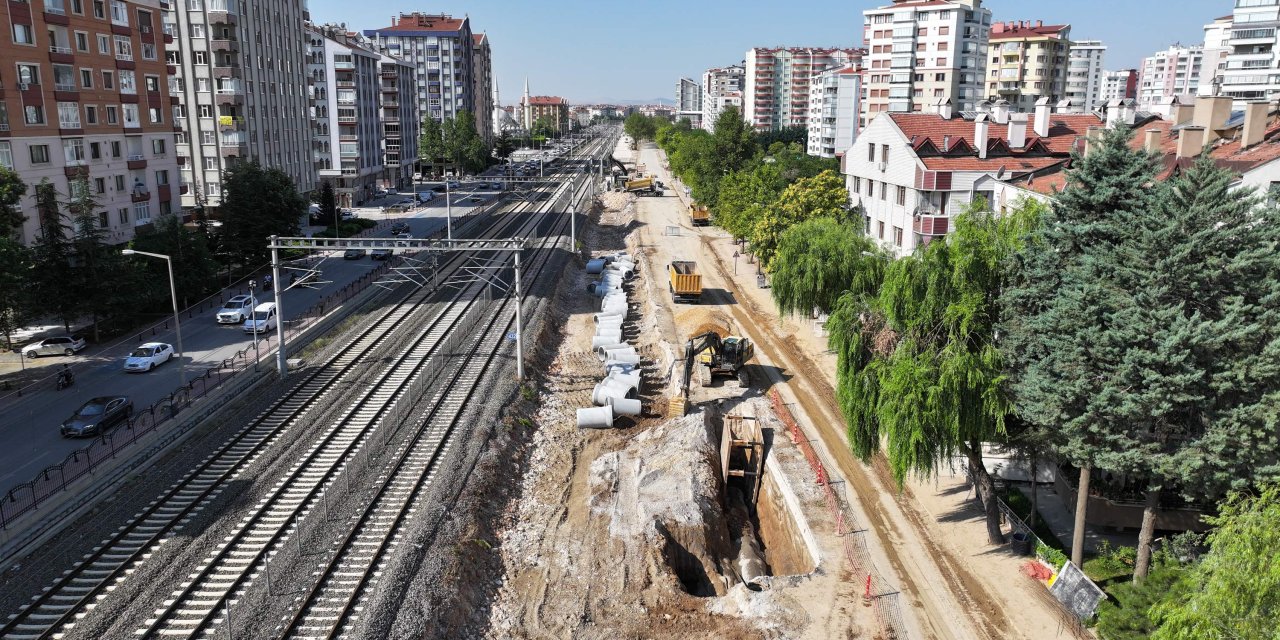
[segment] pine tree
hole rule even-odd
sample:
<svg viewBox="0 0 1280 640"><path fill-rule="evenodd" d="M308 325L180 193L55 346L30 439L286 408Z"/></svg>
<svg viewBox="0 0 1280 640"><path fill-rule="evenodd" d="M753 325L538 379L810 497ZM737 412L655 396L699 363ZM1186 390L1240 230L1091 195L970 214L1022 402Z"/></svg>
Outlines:
<svg viewBox="0 0 1280 640"><path fill-rule="evenodd" d="M282 170L272 167L265 170L256 160L235 164L225 172L223 182L224 197L220 209L223 220L221 237L226 251L248 265L264 264L268 258L267 241L271 235L293 236L298 234L301 222L308 209L308 202L297 190L291 179Z"/></svg>
<svg viewBox="0 0 1280 640"><path fill-rule="evenodd" d="M34 267L32 271L33 288L38 291L59 293L51 295L40 295L35 298L33 312L37 315L50 315L62 321L65 329L69 332L78 310L78 303L72 291L68 291L68 284L74 282L74 273L72 267L74 248L70 239L73 232L62 209L60 195L51 181L45 178L35 187L36 212L39 219L40 233L33 246L33 257Z"/></svg>
<svg viewBox="0 0 1280 640"><path fill-rule="evenodd" d="M27 187L18 174L4 166L0 166L0 238L11 238L21 233L26 219L21 210L21 200L27 191Z"/></svg>

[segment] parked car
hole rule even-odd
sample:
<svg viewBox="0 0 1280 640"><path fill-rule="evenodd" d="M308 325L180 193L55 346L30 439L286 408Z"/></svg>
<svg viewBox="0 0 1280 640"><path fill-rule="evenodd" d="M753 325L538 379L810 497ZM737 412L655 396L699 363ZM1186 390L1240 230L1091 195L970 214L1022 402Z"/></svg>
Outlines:
<svg viewBox="0 0 1280 640"><path fill-rule="evenodd" d="M489 184L492 189L499 190L503 190L504 186L502 182L496 182L496 181Z"/></svg>
<svg viewBox="0 0 1280 640"><path fill-rule="evenodd" d="M240 324L248 317L252 310L257 304L255 299L249 295L237 295L228 300L216 314L216 319L219 324Z"/></svg>
<svg viewBox="0 0 1280 640"><path fill-rule="evenodd" d="M405 233L410 231L410 225L406 222L395 222L390 228L390 233L397 235L401 233Z"/></svg>
<svg viewBox="0 0 1280 640"><path fill-rule="evenodd" d="M98 435L115 425L128 419L132 415L133 405L127 396L94 397L87 401L60 425L61 436L68 437Z"/></svg>
<svg viewBox="0 0 1280 640"><path fill-rule="evenodd" d="M474 195L467 198L466 197L466 201L476 203L481 202L485 199L483 197Z"/></svg>
<svg viewBox="0 0 1280 640"><path fill-rule="evenodd" d="M455 180L449 180L447 183L447 187L450 189L456 189L461 187L460 183Z"/></svg>
<svg viewBox="0 0 1280 640"><path fill-rule="evenodd" d="M348 260L357 260L363 258L366 254L366 249L350 248L345 250L343 257Z"/></svg>
<svg viewBox="0 0 1280 640"><path fill-rule="evenodd" d="M276 305L273 301L261 304L254 308L253 313L244 323L243 330L246 333L265 333L275 329L278 321L277 316Z"/></svg>
<svg viewBox="0 0 1280 640"><path fill-rule="evenodd" d="M346 221L352 220L357 218L356 214L350 209L344 209L340 210L340 219Z"/></svg>
<svg viewBox="0 0 1280 640"><path fill-rule="evenodd" d="M371 253L371 260L388 260L391 254L391 251L387 249L374 249Z"/></svg>
<svg viewBox="0 0 1280 640"><path fill-rule="evenodd" d="M387 195L387 189L379 188L374 191L374 195L377 199L383 197Z"/></svg>
<svg viewBox="0 0 1280 640"><path fill-rule="evenodd" d="M416 193L417 198L420 203L425 203L429 202L433 200L435 196L435 191L424 191Z"/></svg>
<svg viewBox="0 0 1280 640"><path fill-rule="evenodd" d="M166 343L153 342L143 344L133 350L125 360L124 367L125 372L149 372L157 366L166 362L173 358L175 354L172 345Z"/></svg>
<svg viewBox="0 0 1280 640"><path fill-rule="evenodd" d="M33 358L46 355L59 355L70 356L86 347L86 342L83 337L76 335L65 335L42 339L24 346L21 351L22 355L27 358Z"/></svg>
<svg viewBox="0 0 1280 640"><path fill-rule="evenodd" d="M413 235L408 232L402 232L395 235L399 239L413 239Z"/></svg>

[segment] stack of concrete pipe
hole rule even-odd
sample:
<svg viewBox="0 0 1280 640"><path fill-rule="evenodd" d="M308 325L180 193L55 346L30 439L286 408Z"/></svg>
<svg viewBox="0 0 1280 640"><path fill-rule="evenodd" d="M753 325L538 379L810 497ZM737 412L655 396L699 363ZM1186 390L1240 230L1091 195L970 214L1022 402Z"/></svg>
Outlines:
<svg viewBox="0 0 1280 640"><path fill-rule="evenodd" d="M635 260L624 252L593 259L587 262L586 272L601 278L588 286L588 292L601 299L600 311L593 316L596 328L591 348L604 365L604 378L593 390L592 401L595 406L578 410L577 419L579 428L610 428L616 416L640 414L642 409L638 396L641 382L639 353L622 338L622 325L626 322L629 309L624 284L636 276Z"/></svg>

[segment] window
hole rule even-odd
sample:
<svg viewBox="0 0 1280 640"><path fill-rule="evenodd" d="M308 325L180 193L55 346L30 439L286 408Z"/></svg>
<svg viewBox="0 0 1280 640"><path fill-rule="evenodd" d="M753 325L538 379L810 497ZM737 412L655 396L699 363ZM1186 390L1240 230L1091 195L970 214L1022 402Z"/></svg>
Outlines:
<svg viewBox="0 0 1280 640"><path fill-rule="evenodd" d="M79 108L79 104L75 102L58 102L57 106L59 121L59 127L65 129L79 129L81 126Z"/></svg>
<svg viewBox="0 0 1280 640"><path fill-rule="evenodd" d="M93 14L95 18L101 19L105 19L105 0L93 0Z"/></svg>
<svg viewBox="0 0 1280 640"><path fill-rule="evenodd" d="M205 185L205 192L206 196L221 196L220 187L220 183L216 182L207 182Z"/></svg>
<svg viewBox="0 0 1280 640"><path fill-rule="evenodd" d="M106 123L110 125L119 124L118 107L114 105L107 105L105 108Z"/></svg>
<svg viewBox="0 0 1280 640"><path fill-rule="evenodd" d="M40 125L45 124L45 119L42 105L24 105L24 122L29 125Z"/></svg>
<svg viewBox="0 0 1280 640"><path fill-rule="evenodd" d="M212 105L198 105L198 109L199 117L204 118L211 118L214 114Z"/></svg>
<svg viewBox="0 0 1280 640"><path fill-rule="evenodd" d="M149 123L154 124L163 123L163 109L158 107L149 107L148 111L149 115Z"/></svg>
<svg viewBox="0 0 1280 640"><path fill-rule="evenodd" d="M100 227L105 228L109 226L108 212L104 210L98 213L99 223Z"/></svg>
<svg viewBox="0 0 1280 640"><path fill-rule="evenodd" d="M202 139L202 144L211 145L216 143L216 137L214 132L210 131L203 131L201 135Z"/></svg>
<svg viewBox="0 0 1280 640"><path fill-rule="evenodd" d="M900 206L905 206L906 196L906 187L902 186L897 186L896 204Z"/></svg>
<svg viewBox="0 0 1280 640"><path fill-rule="evenodd" d="M881 162L887 163L889 159L889 146L886 144L881 144Z"/></svg>
<svg viewBox="0 0 1280 640"><path fill-rule="evenodd" d="M69 166L84 164L86 159L83 139L76 138L64 139L62 142L65 162ZM74 197L76 194L70 194Z"/></svg>
<svg viewBox="0 0 1280 640"><path fill-rule="evenodd" d="M199 65L203 65L207 64L207 55L205 51L196 51L192 52L192 57L193 63Z"/></svg>
<svg viewBox="0 0 1280 640"><path fill-rule="evenodd" d="M150 213L150 207L149 202L141 202L133 204L134 214L135 221L142 221L149 220L151 216Z"/></svg>
<svg viewBox="0 0 1280 640"><path fill-rule="evenodd" d="M894 225L893 230L893 238L895 246L899 247L903 247L903 228Z"/></svg>
<svg viewBox="0 0 1280 640"><path fill-rule="evenodd" d="M870 198L870 197L874 197L875 187L875 181L869 179L867 182L867 191L866 195Z"/></svg>
<svg viewBox="0 0 1280 640"><path fill-rule="evenodd" d="M197 23L193 23L189 25L190 29L190 37L202 39L206 37L205 25Z"/></svg>
<svg viewBox="0 0 1280 640"><path fill-rule="evenodd" d="M879 185L879 199L883 201L887 201L887 183L882 181Z"/></svg>
<svg viewBox="0 0 1280 640"><path fill-rule="evenodd" d="M115 46L115 56L117 60L129 61L133 61L132 50L132 44L131 39L127 36L116 35L114 38Z"/></svg>
<svg viewBox="0 0 1280 640"><path fill-rule="evenodd" d="M949 35L949 26L941 26L938 30L938 35Z"/></svg>
<svg viewBox="0 0 1280 640"><path fill-rule="evenodd" d="M125 192L125 175L114 175L115 189L118 192Z"/></svg>
<svg viewBox="0 0 1280 640"><path fill-rule="evenodd" d="M119 88L121 93L131 94L135 94L137 90L136 85L136 75L134 71L128 70L119 70Z"/></svg>
<svg viewBox="0 0 1280 640"><path fill-rule="evenodd" d="M157 185L169 185L169 176L167 170L163 170L155 172L156 182Z"/></svg>
<svg viewBox="0 0 1280 640"><path fill-rule="evenodd" d="M92 105L85 105L85 124L98 124L97 106Z"/></svg>
<svg viewBox="0 0 1280 640"><path fill-rule="evenodd" d="M853 176L852 181L852 187L851 191L854 193L861 193L861 178L857 176Z"/></svg>
<svg viewBox="0 0 1280 640"><path fill-rule="evenodd" d="M106 194L106 179L102 177L94 177L94 189L96 194Z"/></svg>
<svg viewBox="0 0 1280 640"><path fill-rule="evenodd" d="M884 239L885 223L882 221L878 221L878 239L882 240Z"/></svg>
<svg viewBox="0 0 1280 640"><path fill-rule="evenodd" d="M166 140L159 138L152 140L153 154L157 156L162 156L166 154Z"/></svg>
<svg viewBox="0 0 1280 640"><path fill-rule="evenodd" d="M33 31L31 25L23 24L14 24L12 30L14 43L18 44L35 45Z"/></svg>
<svg viewBox="0 0 1280 640"><path fill-rule="evenodd" d="M95 160L101 159L101 142L91 142L89 145L90 159ZM99 193L103 192L100 189ZM104 187L105 189L105 182Z"/></svg>
<svg viewBox="0 0 1280 640"><path fill-rule="evenodd" d="M103 89L115 89L114 72L107 70L102 70L103 84Z"/></svg>
<svg viewBox="0 0 1280 640"><path fill-rule="evenodd" d="M96 34L96 37L98 45L98 53L104 55L111 55L111 45L110 36L103 34Z"/></svg>
<svg viewBox="0 0 1280 640"><path fill-rule="evenodd" d="M78 52L89 52L89 40L87 32L75 32L74 34L75 46Z"/></svg>
<svg viewBox="0 0 1280 640"><path fill-rule="evenodd" d="M71 0L72 12L78 15L84 15L84 4L83 0Z"/></svg>
<svg viewBox="0 0 1280 640"><path fill-rule="evenodd" d="M127 208L119 208L117 214L118 212L118 219L121 224L127 224L129 221L129 214Z"/></svg>
<svg viewBox="0 0 1280 640"><path fill-rule="evenodd" d="M126 4L121 0L111 0L111 20L113 24L117 24L123 26L129 26L128 10Z"/></svg>
<svg viewBox="0 0 1280 640"><path fill-rule="evenodd" d="M145 86L148 93L158 93L160 90L160 84L159 77L149 75L144 77Z"/></svg>
<svg viewBox="0 0 1280 640"><path fill-rule="evenodd" d="M38 85L40 82L39 69L37 65L27 64L17 64L17 70L18 82L22 84Z"/></svg>
<svg viewBox="0 0 1280 640"><path fill-rule="evenodd" d="M30 160L32 164L48 164L50 160L48 145L41 144L39 145L30 145L29 150Z"/></svg>
<svg viewBox="0 0 1280 640"><path fill-rule="evenodd" d="M0 165L10 170L14 169L11 144L9 141L0 141Z"/></svg>
<svg viewBox="0 0 1280 640"><path fill-rule="evenodd" d="M868 143L868 162L874 162L875 158L875 143Z"/></svg>
<svg viewBox="0 0 1280 640"><path fill-rule="evenodd" d="M80 83L82 88L89 89L93 88L93 69L80 69Z"/></svg>
<svg viewBox="0 0 1280 640"><path fill-rule="evenodd" d="M145 60L150 60L152 61L157 59L156 49L154 44L150 43L142 43L142 58Z"/></svg>
<svg viewBox="0 0 1280 640"><path fill-rule="evenodd" d="M204 166L204 170L218 170L218 159L215 157L209 157L207 156L203 158Z"/></svg>
<svg viewBox="0 0 1280 640"><path fill-rule="evenodd" d="M121 104L124 123L124 127L131 128L141 127L138 105L134 104Z"/></svg>

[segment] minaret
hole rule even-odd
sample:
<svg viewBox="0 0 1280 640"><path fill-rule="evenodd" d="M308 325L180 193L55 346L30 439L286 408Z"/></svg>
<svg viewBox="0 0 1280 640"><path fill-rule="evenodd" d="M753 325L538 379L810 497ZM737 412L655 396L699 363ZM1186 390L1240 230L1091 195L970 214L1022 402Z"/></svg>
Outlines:
<svg viewBox="0 0 1280 640"><path fill-rule="evenodd" d="M521 125L527 130L531 130L531 120L532 110L530 100L530 93L528 77L526 75L524 86L524 91L521 106Z"/></svg>

